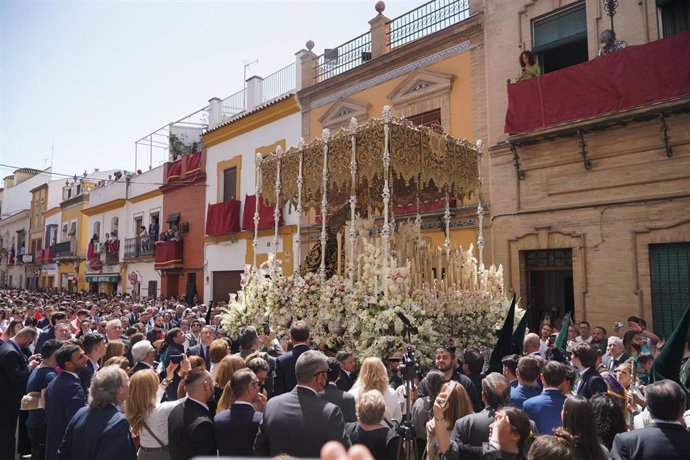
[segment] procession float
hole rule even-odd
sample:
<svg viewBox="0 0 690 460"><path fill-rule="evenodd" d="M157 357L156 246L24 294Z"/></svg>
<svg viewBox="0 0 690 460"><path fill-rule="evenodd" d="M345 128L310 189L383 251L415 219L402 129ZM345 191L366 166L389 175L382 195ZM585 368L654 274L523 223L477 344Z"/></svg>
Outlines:
<svg viewBox="0 0 690 460"><path fill-rule="evenodd" d="M278 248L280 212L288 204L297 214L296 248L294 273L285 275L274 251L264 263L257 264L259 199L254 216L254 263L246 266L239 293L231 295L223 317L224 328L230 331L268 319L279 334L285 334L293 320L307 319L314 343L324 348L354 350L361 356L390 356L407 342L399 313L403 314L416 329L409 339L422 356L430 357L439 344L451 341L461 349L471 345L488 351L496 341L496 327L501 325L510 304L504 291L502 267L484 267L482 221L484 212L481 199L481 169L482 141L475 144L449 136L436 127L417 127L406 120L390 117L390 107L385 107L382 118L371 119L361 125L353 118L348 129L344 128L333 134L325 128L320 139L264 156L257 155L255 190L274 210L274 248ZM477 200L478 232L476 258L473 244L466 248L453 244L450 237L450 201L465 203L473 198ZM443 247L434 246L422 231L420 201L427 196L441 197L446 206L442 219L445 236ZM309 210L313 210L321 227L320 238L302 258L300 222ZM397 202L416 203L416 218L397 222L393 211L394 190Z"/></svg>

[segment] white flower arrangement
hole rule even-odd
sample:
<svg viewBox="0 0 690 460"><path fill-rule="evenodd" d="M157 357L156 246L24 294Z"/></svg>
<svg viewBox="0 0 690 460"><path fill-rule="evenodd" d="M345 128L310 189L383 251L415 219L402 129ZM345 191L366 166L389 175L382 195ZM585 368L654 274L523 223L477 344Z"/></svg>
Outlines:
<svg viewBox="0 0 690 460"><path fill-rule="evenodd" d="M293 319L305 319L309 323L313 341L323 349L354 349L359 356L388 356L404 347L403 326L395 312L401 312L411 320L419 331L410 338L423 365L429 365L434 350L439 344L451 341L459 348L474 346L486 351L494 346L496 339L496 329L501 327L510 304L504 293L502 267L478 267L470 251L462 252L464 277L461 285L466 289L425 287L420 289L410 288L410 264L398 268L393 262L388 270L383 269L380 250L369 243L359 256L363 274L354 282L337 275L322 281L318 274L279 276L264 276L259 272L245 274L246 282L237 300L232 299L222 316L224 329L233 332L248 324L258 324L267 318L279 335L284 337ZM515 315L515 325L519 322L524 311L518 308Z"/></svg>

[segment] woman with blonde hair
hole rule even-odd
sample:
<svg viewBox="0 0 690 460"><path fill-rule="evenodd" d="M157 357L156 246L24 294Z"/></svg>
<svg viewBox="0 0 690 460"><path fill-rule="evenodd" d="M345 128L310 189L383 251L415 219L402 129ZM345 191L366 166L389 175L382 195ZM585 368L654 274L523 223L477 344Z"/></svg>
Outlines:
<svg viewBox="0 0 690 460"><path fill-rule="evenodd" d="M124 356L113 356L105 361L102 366L104 367L112 365L115 365L119 367L127 373L129 373L130 368L128 359Z"/></svg>
<svg viewBox="0 0 690 460"><path fill-rule="evenodd" d="M451 381L444 384L441 389L441 393L446 394L446 404L443 409L443 418L438 422L432 417L426 428L427 434L427 458L430 460L436 460L440 458L440 454L438 450L438 445L436 441L435 428L436 423L442 424L449 436L457 420L467 415L475 413L470 399L464 387L456 381Z"/></svg>
<svg viewBox="0 0 690 460"><path fill-rule="evenodd" d="M166 369L166 377L163 381L159 381L158 375L150 370L144 370L134 373L129 379L129 394L125 408L125 414L134 433L140 435L140 447L136 457L140 460L167 460L171 458L168 449L168 417L173 408L185 399L160 403L160 401L178 365L171 362Z"/></svg>
<svg viewBox="0 0 690 460"><path fill-rule="evenodd" d="M214 399L217 403L216 414L230 407L236 398L232 395L232 391L230 383L232 377L237 370L247 367L244 359L237 355L230 355L223 358L217 366L218 371L214 380Z"/></svg>
<svg viewBox="0 0 690 460"><path fill-rule="evenodd" d="M368 357L362 362L359 375L353 386L348 392L354 396L356 401L362 393L371 390L377 390L383 395L386 407L384 417L384 421L391 423L395 420L399 422L402 418L400 403L394 390L390 388L387 371L381 359L376 357Z"/></svg>

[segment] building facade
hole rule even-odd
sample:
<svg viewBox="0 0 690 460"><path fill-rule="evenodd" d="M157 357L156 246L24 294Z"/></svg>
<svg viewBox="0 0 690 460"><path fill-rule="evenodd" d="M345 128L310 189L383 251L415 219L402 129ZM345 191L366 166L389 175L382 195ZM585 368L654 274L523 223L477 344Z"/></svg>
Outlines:
<svg viewBox="0 0 690 460"><path fill-rule="evenodd" d="M612 24L599 1L526 1L510 2L484 1L488 105L488 141L491 170L489 186L490 216L487 220L488 260L504 267L506 286L534 308L532 328L547 313L560 316L571 311L575 318L608 328L631 315L642 317L659 336L668 336L690 301L690 115L690 80L687 76L690 42L688 32L678 34L664 25L664 11L652 2L620 2L613 20L617 37L629 45L621 51L599 57L599 34ZM518 57L523 50L532 50L545 73L534 79L506 85L505 81L519 72ZM650 73L640 72L641 63L654 71Z"/></svg>
<svg viewBox="0 0 690 460"><path fill-rule="evenodd" d="M301 123L300 111L295 95L289 93L256 106L210 129L203 136L206 153L207 170L205 247L204 298L216 301L228 301L228 294L240 291L240 278L246 264L252 264L254 260L254 232L256 156L275 152L278 147L284 149L298 143ZM294 267L296 215L287 204L281 210L278 248L274 248L274 223L273 210L259 204L264 218L260 221L256 259L257 265L266 262L269 253L276 252L284 274L292 274Z"/></svg>
<svg viewBox="0 0 690 460"><path fill-rule="evenodd" d="M331 133L349 126L352 117L360 124L373 117L381 118L385 106L390 106L392 116L409 120L415 125L438 126L455 138L466 139L473 143L486 136L486 108L484 50L485 35L483 31L484 13L481 1L445 0L425 4L393 20L384 16L384 9L377 5L379 14L369 21L369 31L338 47L317 55L312 51L313 43L307 42L307 48L297 53L300 69L298 98L302 109L302 135L307 141L321 136L324 129L329 129ZM473 244L476 249L478 235L477 194L473 194L463 202L451 201L450 240L466 249ZM443 247L445 238L445 227L442 217L445 211L444 195L440 192L421 197L420 209L423 236L431 241L432 246ZM392 191L392 210L395 221L414 220L416 212L414 193L409 193L410 184L399 184L394 181ZM319 217L312 211L303 227L302 239L310 247L318 241L320 230ZM488 161L483 159L484 171L488 174Z"/></svg>

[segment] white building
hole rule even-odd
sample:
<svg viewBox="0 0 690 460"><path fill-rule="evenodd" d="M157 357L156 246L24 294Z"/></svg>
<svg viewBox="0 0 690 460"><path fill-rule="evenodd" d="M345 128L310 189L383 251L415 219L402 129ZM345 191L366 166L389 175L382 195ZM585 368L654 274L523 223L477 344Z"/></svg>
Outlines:
<svg viewBox="0 0 690 460"><path fill-rule="evenodd" d="M247 205L247 198L255 195L255 161L257 154L270 154L279 146L284 150L298 143L301 130L301 114L295 96L288 94L256 106L219 124L214 125L213 120L217 119L214 111L222 102L217 99L210 100L211 127L202 138L207 148L206 167L207 179L206 200L207 205L206 222L204 281L204 299L227 302L229 293L237 292L240 288L240 276L246 264L251 264L254 257L252 242L254 237L254 205ZM282 214L283 224L279 230L278 247L274 243L273 211L270 211L270 219L263 219L257 253L257 263L264 262L274 249L285 273L292 273L294 265L294 235L297 221L295 212L284 205ZM232 221L214 229L208 226L215 214L231 212ZM256 87L251 78L248 82L249 97ZM240 203L233 205L230 211L227 202L235 199Z"/></svg>
<svg viewBox="0 0 690 460"><path fill-rule="evenodd" d="M126 173L118 180L112 180L90 191L89 196L89 207L81 211L88 219L89 238L94 242L88 252L86 264L86 280L90 290L109 293L131 294L136 297L159 294L160 277L153 268L153 243L157 237L162 206L162 196L158 188L163 183L163 166L134 176Z"/></svg>

